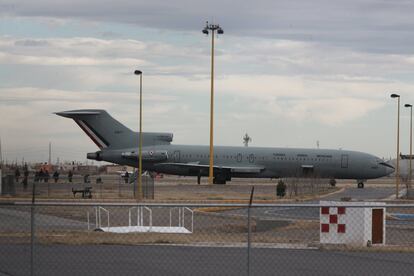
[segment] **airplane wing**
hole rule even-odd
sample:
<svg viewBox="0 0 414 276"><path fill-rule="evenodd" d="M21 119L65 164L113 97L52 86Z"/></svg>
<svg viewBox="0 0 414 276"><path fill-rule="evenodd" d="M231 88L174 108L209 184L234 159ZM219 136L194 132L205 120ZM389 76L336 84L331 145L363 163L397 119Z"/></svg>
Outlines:
<svg viewBox="0 0 414 276"><path fill-rule="evenodd" d="M265 169L263 166L250 166L246 167L240 166L225 166L215 165L212 167L216 170L229 170L230 172L239 173L259 173ZM210 165L202 165L196 162L192 162L190 163L159 163L154 165L157 167L163 167L161 166L170 167L178 167L192 169L208 169Z"/></svg>

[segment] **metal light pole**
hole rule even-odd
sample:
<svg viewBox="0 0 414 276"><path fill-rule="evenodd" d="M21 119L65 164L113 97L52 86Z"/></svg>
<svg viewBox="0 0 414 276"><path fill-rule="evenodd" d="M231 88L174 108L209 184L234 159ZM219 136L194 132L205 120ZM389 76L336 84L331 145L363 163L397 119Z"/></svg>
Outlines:
<svg viewBox="0 0 414 276"><path fill-rule="evenodd" d="M140 76L140 91L139 95L140 99L139 116L139 150L138 157L139 161L138 166L138 199L142 199L142 71L138 70L135 70L134 74Z"/></svg>
<svg viewBox="0 0 414 276"><path fill-rule="evenodd" d="M398 103L397 122L397 151L396 170L396 199L398 199L399 187L399 161L400 157L399 152L399 138L400 114L400 95L396 94L391 94L391 98L396 98L398 99Z"/></svg>
<svg viewBox="0 0 414 276"><path fill-rule="evenodd" d="M222 28L217 24L209 24L207 20L206 25L206 27L201 31L205 34L208 35L210 29L212 36L211 34L212 39L211 54L211 90L210 113L210 144L209 167L209 175L208 182L209 184L213 184L213 179L214 175L213 164L214 149L213 146L213 124L214 102L214 41L215 31L217 31L217 34L223 34L224 32Z"/></svg>
<svg viewBox="0 0 414 276"><path fill-rule="evenodd" d="M410 144L410 148L409 165L409 187L407 188L411 189L412 171L412 105L410 104L405 104L404 106L408 108L409 106L410 110ZM407 191L407 195L409 192L410 191Z"/></svg>

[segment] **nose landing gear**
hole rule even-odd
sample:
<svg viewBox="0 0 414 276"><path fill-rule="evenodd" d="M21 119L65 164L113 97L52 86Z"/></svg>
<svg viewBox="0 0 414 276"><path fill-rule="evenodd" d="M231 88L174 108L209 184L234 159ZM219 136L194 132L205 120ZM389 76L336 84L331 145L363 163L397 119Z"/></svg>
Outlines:
<svg viewBox="0 0 414 276"><path fill-rule="evenodd" d="M364 180L357 180L357 186L359 189L363 189L364 187Z"/></svg>

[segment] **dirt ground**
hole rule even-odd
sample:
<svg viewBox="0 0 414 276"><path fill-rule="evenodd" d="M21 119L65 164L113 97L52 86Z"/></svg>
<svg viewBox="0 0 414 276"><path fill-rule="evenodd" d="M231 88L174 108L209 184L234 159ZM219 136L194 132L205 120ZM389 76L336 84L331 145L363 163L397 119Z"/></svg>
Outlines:
<svg viewBox="0 0 414 276"><path fill-rule="evenodd" d="M143 200L153 202L194 202L198 203L207 202L236 203L241 202L245 202L249 200L252 187L254 187L254 202L271 203L280 200L303 200L324 194L330 193L340 188L329 186L329 179L315 179L285 180L287 188L286 195L283 199L276 197L276 191L277 179L245 179L235 178L230 182L225 185L211 185L207 184L207 179L203 178L199 186L195 177L164 176L163 178L155 178L153 188L155 198ZM75 178L71 184L64 179L61 179L56 183L50 181L47 183L36 183L36 200L96 202L110 201L123 202L136 202L137 186L133 183L129 184L124 182L119 176L113 175L101 175L102 183L96 183L97 176L91 177L90 183L83 183L82 177ZM16 183L15 195L0 197L0 200L31 200L33 183L29 183L28 187L24 187L21 183ZM91 187L92 193L92 199L82 199L80 193L74 195L71 189L80 190L86 187ZM350 181L339 181L337 186L351 185Z"/></svg>

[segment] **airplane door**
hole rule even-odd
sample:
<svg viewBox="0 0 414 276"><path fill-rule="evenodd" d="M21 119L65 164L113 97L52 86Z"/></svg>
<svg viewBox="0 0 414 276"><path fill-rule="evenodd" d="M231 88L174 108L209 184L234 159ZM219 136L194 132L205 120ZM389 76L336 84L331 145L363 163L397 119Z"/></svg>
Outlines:
<svg viewBox="0 0 414 276"><path fill-rule="evenodd" d="M341 156L341 168L348 168L348 155L344 154Z"/></svg>
<svg viewBox="0 0 414 276"><path fill-rule="evenodd" d="M384 218L383 209L372 209L372 240L371 238L372 244L382 244L383 242L383 226Z"/></svg>
<svg viewBox="0 0 414 276"><path fill-rule="evenodd" d="M180 162L180 151L174 151L173 156L173 161L177 163Z"/></svg>

